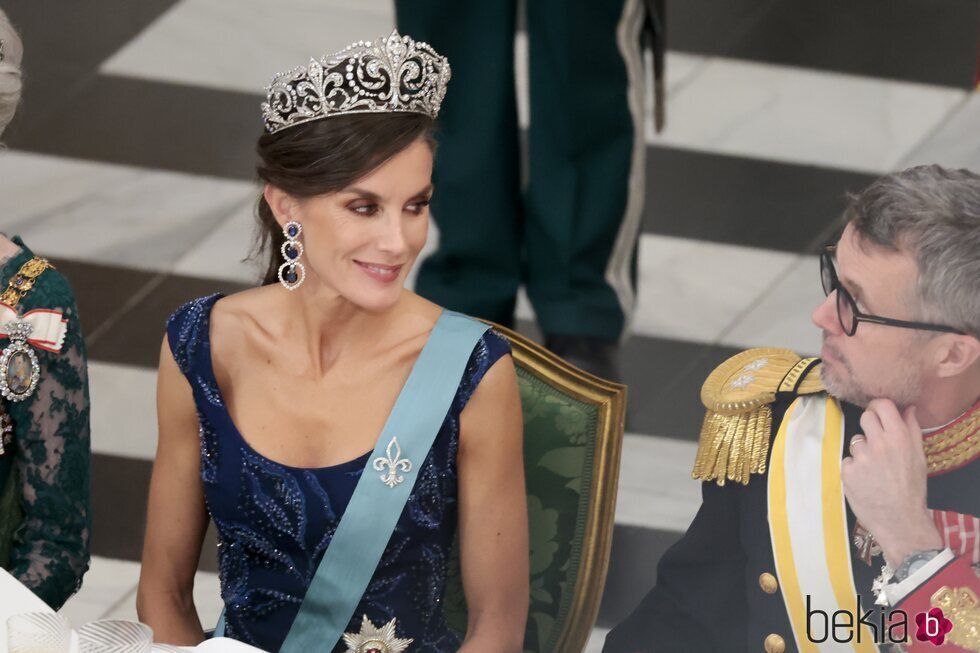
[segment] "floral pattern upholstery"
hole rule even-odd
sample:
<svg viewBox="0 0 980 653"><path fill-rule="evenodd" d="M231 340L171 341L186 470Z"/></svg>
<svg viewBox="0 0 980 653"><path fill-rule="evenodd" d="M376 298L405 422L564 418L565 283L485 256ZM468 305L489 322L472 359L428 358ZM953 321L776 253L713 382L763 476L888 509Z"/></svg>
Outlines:
<svg viewBox="0 0 980 653"><path fill-rule="evenodd" d="M584 590L580 564L587 541L599 534L588 530L588 511L598 489L594 484L597 446L602 435L621 442L622 422L605 435L599 417L600 406L582 401L559 382L542 376L520 362L519 356L515 356L524 417L524 448L529 524L530 561L530 602L524 649L528 653L543 653L558 650L563 631L567 627L576 595ZM457 552L454 558L444 602L448 622L462 633L466 629L466 607L460 581ZM519 345L511 341L516 353Z"/></svg>

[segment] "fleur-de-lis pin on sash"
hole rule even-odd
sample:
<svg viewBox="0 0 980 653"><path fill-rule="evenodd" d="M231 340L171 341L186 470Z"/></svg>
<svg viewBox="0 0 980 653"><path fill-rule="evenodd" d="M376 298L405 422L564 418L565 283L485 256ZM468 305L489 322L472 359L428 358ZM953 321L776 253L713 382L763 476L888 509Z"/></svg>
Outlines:
<svg viewBox="0 0 980 653"><path fill-rule="evenodd" d="M396 437L393 437L386 448L386 457L376 457L373 462L374 469L378 471L383 471L387 466L388 472L383 474L379 477L386 486L393 488L404 481L404 477L398 474L399 470L406 473L411 472L414 464L407 458L401 458L401 449Z"/></svg>

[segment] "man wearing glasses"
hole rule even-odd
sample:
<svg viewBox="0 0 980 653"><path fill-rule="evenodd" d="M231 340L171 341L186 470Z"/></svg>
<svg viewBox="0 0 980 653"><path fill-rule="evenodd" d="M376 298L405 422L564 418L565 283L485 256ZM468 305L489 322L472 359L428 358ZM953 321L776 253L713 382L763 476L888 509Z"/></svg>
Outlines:
<svg viewBox="0 0 980 653"><path fill-rule="evenodd" d="M891 642L912 651L980 651L980 277L980 175L928 165L883 177L849 202L840 240L820 256L822 284L827 297L813 312L813 322L824 332L820 359L803 358L783 349L755 349L739 354L717 368L705 382L701 395L707 409L693 476L702 480L703 504L686 534L659 561L657 584L630 616L607 636L604 653L732 651L892 651Z"/></svg>

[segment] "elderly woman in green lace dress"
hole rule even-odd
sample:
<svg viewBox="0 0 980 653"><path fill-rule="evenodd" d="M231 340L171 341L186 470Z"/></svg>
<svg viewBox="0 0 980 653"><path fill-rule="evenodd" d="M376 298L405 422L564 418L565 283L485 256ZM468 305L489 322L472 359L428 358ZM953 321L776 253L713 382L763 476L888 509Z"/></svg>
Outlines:
<svg viewBox="0 0 980 653"><path fill-rule="evenodd" d="M89 403L85 353L74 297L66 279L44 260L35 256L19 238L0 237L0 565L56 610L78 589L89 562L90 511L89 506ZM20 96L21 43L5 14L0 10L0 136L12 118Z"/></svg>

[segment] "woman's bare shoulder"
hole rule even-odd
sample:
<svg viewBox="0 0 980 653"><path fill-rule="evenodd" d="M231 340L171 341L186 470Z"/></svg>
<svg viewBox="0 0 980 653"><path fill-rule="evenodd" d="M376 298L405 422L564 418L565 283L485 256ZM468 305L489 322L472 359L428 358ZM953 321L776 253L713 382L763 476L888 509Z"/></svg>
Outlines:
<svg viewBox="0 0 980 653"><path fill-rule="evenodd" d="M212 333L216 333L219 329L223 332L227 329L240 329L252 322L256 321L257 316L267 314L273 307L275 296L274 290L267 286L251 288L221 297L214 305L211 313Z"/></svg>
<svg viewBox="0 0 980 653"><path fill-rule="evenodd" d="M414 292L406 289L402 297L402 311L411 315L422 323L428 323L430 328L435 325L444 310L441 306L427 299L422 297Z"/></svg>

